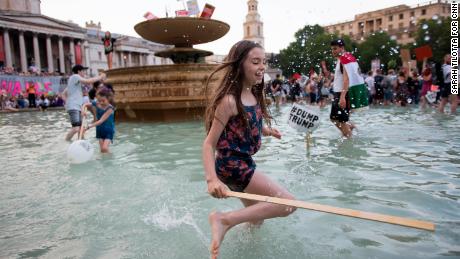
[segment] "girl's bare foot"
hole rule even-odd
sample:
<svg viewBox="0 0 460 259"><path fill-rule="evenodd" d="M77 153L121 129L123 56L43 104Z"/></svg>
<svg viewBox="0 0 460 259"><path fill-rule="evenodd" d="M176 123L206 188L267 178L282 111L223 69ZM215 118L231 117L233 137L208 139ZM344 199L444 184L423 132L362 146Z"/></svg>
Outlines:
<svg viewBox="0 0 460 259"><path fill-rule="evenodd" d="M226 233L230 227L230 226L225 224L222 220L222 213L216 212L212 212L209 216L209 221L211 226L212 238L210 249L211 254L211 258L216 259L219 253L219 251L220 245Z"/></svg>

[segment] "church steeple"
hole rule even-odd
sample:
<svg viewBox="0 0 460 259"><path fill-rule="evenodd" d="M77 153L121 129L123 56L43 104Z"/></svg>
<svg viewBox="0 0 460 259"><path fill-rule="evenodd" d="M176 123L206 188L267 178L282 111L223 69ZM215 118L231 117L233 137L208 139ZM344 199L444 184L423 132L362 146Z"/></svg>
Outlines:
<svg viewBox="0 0 460 259"><path fill-rule="evenodd" d="M244 35L243 39L257 42L263 46L264 46L263 25L263 23L258 12L258 1L256 0L249 0L247 1L248 9L248 13L246 16L246 20L244 24L243 23Z"/></svg>

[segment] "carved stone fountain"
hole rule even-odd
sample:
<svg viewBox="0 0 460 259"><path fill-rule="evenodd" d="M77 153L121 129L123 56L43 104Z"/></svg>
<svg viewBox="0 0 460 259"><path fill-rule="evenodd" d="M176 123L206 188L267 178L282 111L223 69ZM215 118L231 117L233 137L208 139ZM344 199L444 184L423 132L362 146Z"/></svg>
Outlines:
<svg viewBox="0 0 460 259"><path fill-rule="evenodd" d="M124 121L172 121L192 119L199 119L203 114L205 103L205 85L209 75L218 65L204 63L204 57L212 55L212 52L193 48L193 45L214 41L224 36L229 31L230 26L223 22L215 20L189 17L178 17L174 18L163 18L155 20L148 20L135 25L134 29L143 39L167 45L175 45L170 49L155 53L159 57L169 58L175 63L171 65L157 65L112 69L107 72L108 82L113 84L116 94L115 99L117 107L116 119ZM219 77L215 77L210 83L210 90L219 82Z"/></svg>

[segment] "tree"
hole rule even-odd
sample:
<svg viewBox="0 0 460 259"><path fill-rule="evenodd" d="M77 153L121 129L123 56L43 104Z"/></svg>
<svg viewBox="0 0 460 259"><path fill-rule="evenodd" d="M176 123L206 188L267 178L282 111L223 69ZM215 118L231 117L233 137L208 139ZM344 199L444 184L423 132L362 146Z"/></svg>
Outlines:
<svg viewBox="0 0 460 259"><path fill-rule="evenodd" d="M295 32L295 41L290 43L288 47L280 51L279 60L279 68L283 69L283 74L288 77L295 73L308 75L312 68L315 72L319 73L321 67L320 62L324 60L327 64L330 71L333 69L333 65L335 61L331 54L330 47L330 42L334 39L339 37L334 34L327 34L321 26L317 25L312 26L308 25ZM353 43L349 37L343 37L346 44L346 48L348 51L356 49L355 43Z"/></svg>
<svg viewBox="0 0 460 259"><path fill-rule="evenodd" d="M452 19L444 17L440 18L436 16L429 20L422 20L419 22L415 40L414 48L422 46L427 45L431 46L433 54L432 60L438 63L442 63L444 55L450 53L450 48L451 38L450 34L451 20Z"/></svg>
<svg viewBox="0 0 460 259"><path fill-rule="evenodd" d="M372 60L376 59L380 59L380 63L383 69L388 69L388 64L392 64L392 66L395 66L397 61L400 61L399 54L399 50L400 48L395 40L391 39L389 35L383 31L373 33L366 38L358 47L357 53L357 57L359 60L360 68L364 71L369 71L371 68L371 64Z"/></svg>

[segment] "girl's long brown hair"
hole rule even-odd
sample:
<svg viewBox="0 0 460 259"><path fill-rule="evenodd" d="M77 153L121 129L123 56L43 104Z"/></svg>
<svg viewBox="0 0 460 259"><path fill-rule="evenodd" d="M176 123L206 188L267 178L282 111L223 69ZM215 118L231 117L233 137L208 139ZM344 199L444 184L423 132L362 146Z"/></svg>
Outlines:
<svg viewBox="0 0 460 259"><path fill-rule="evenodd" d="M224 70L224 73L222 81L213 92L210 99L208 99L205 116L205 124L207 134L212 126L212 121L214 120L216 108L225 95L233 95L237 106L238 114L246 127L248 127L248 118L241 100L241 95L243 87L242 81L244 77L243 64L248 53L254 48L264 48L259 44L252 41L243 40L236 43L230 50L223 63L216 68L209 76L206 84L205 93L207 95L210 79L218 72ZM258 104L260 105L265 123L270 126L271 117L268 112L265 102L264 93L264 79L260 84L256 84L252 89L253 93L256 98Z"/></svg>

